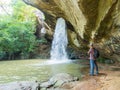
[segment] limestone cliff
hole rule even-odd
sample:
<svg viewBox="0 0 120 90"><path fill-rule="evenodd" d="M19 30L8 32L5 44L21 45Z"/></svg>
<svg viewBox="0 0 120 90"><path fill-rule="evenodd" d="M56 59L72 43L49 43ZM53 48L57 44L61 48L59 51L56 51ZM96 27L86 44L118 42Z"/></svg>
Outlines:
<svg viewBox="0 0 120 90"><path fill-rule="evenodd" d="M56 18L61 17L62 17L66 20L68 29L69 43L75 47L80 48L78 49L84 48L88 47L87 46L90 42L94 42L95 43L97 48L101 51L103 56L109 57L117 60L120 61L120 0L23 0L24 2L37 8L44 12L47 19L51 25L52 27L53 25L54 27Z"/></svg>

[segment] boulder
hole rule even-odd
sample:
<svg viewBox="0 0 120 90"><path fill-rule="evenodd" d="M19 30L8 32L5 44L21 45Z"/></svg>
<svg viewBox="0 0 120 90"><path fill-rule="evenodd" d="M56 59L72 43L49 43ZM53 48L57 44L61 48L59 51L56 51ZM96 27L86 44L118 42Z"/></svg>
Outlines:
<svg viewBox="0 0 120 90"><path fill-rule="evenodd" d="M65 73L60 73L58 74L57 74L50 78L47 82L41 83L40 87L44 89L45 87L46 89L49 88L47 89L52 88L58 88L63 87L61 86L67 83L68 84L72 82L76 81L79 79L76 77L74 77L69 74Z"/></svg>

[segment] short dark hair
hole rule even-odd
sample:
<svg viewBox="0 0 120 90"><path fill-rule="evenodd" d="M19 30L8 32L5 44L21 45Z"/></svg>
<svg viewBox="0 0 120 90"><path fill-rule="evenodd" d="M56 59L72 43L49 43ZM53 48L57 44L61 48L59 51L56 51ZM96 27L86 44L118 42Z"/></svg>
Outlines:
<svg viewBox="0 0 120 90"><path fill-rule="evenodd" d="M93 46L93 43L91 43L90 46Z"/></svg>

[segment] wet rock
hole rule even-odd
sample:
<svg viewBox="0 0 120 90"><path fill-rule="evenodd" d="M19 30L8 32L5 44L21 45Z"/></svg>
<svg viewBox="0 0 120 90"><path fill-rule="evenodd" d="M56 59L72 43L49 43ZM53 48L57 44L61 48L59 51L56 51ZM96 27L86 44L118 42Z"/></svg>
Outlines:
<svg viewBox="0 0 120 90"><path fill-rule="evenodd" d="M39 90L48 90L46 88L42 88Z"/></svg>
<svg viewBox="0 0 120 90"><path fill-rule="evenodd" d="M75 78L69 74L65 73L61 73L59 74L58 74L54 76L50 79L50 82L58 82L58 81L66 83L65 82L75 81L77 79Z"/></svg>
<svg viewBox="0 0 120 90"><path fill-rule="evenodd" d="M54 86L54 87L58 87L62 86L65 82L61 80L60 80L56 82Z"/></svg>
<svg viewBox="0 0 120 90"><path fill-rule="evenodd" d="M35 82L26 81L22 81L20 82L14 82L6 84L1 84L0 86L0 90L40 90L38 89L37 88L39 84Z"/></svg>
<svg viewBox="0 0 120 90"><path fill-rule="evenodd" d="M55 88L59 88L59 87L62 87L62 84L64 86L64 84L72 82L79 80L77 77L73 77L73 76L71 76L70 74L67 74L67 73L60 73L60 74L57 74L51 78L50 78L48 82L45 82L40 85L40 86L43 90L46 89L47 90L48 89L48 90L60 90ZM70 87L70 86L69 87ZM52 88L52 89L51 88ZM53 89L54 88L54 89ZM62 89L61 90L62 90Z"/></svg>
<svg viewBox="0 0 120 90"><path fill-rule="evenodd" d="M49 82L45 82L40 85L41 88L48 88L53 86L54 84L54 82L47 81Z"/></svg>
<svg viewBox="0 0 120 90"><path fill-rule="evenodd" d="M0 86L0 90L68 90L66 89L61 88L63 87L74 87L72 86L74 85L69 83L79 80L77 79L79 78L71 76L70 74L65 73L61 73L59 74L58 74L49 79L47 82L40 83L36 81L34 82L26 81L14 82L6 84L1 84Z"/></svg>

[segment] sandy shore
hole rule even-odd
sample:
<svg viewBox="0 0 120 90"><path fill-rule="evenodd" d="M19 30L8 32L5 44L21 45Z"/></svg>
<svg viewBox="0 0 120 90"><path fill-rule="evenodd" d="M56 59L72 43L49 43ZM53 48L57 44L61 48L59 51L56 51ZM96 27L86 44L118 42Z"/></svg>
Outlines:
<svg viewBox="0 0 120 90"><path fill-rule="evenodd" d="M98 76L93 76L85 75L82 80L84 81L79 81L72 90L120 90L120 66L115 64L116 65L100 65L104 67L100 70L100 72Z"/></svg>

